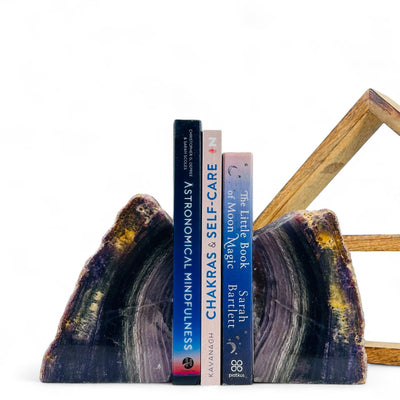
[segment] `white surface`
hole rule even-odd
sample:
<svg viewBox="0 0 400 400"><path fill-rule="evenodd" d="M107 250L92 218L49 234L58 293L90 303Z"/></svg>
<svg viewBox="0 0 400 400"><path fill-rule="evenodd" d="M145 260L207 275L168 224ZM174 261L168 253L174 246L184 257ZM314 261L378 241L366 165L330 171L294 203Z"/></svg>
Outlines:
<svg viewBox="0 0 400 400"><path fill-rule="evenodd" d="M0 380L7 397L75 398L148 397L160 392L179 398L213 396L241 399L248 395L274 396L375 398L383 393L386 398L395 398L400 389L400 368L370 366L367 384L360 387L255 385L243 388L180 388L164 385L43 385L38 380L41 358L55 334L60 317L86 259L94 253L116 215L132 195L142 192L152 194L172 214L172 123L175 118L201 118L204 128L223 130L223 151L253 151L255 212L257 216L369 86L400 102L399 10L397 1L204 1L22 1L0 0L0 132L2 273L0 283L1 327ZM384 126L309 208L330 208L337 213L344 233L400 233L397 209L400 201L399 168L400 137ZM400 325L397 317L400 275L400 254L357 254L353 256L365 310L367 339L400 341Z"/></svg>

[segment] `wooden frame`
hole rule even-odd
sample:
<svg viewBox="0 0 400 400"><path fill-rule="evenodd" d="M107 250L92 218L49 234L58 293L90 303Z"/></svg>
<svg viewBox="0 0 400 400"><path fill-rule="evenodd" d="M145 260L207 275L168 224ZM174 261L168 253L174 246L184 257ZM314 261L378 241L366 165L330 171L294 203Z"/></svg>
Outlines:
<svg viewBox="0 0 400 400"><path fill-rule="evenodd" d="M387 97L372 89L368 89L364 94L321 144L282 189L254 222L254 229L260 228L290 211L302 209L306 209L310 204L355 154L380 127L384 123L400 135L400 106ZM400 251L400 235L345 235L344 240L350 251ZM382 364L400 365L400 343L366 342L368 362Z"/></svg>

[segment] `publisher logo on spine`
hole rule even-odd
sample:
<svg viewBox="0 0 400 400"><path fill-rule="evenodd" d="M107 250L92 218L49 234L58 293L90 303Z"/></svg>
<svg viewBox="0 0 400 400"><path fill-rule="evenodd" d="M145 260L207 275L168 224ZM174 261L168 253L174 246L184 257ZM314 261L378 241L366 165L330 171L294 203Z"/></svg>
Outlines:
<svg viewBox="0 0 400 400"><path fill-rule="evenodd" d="M185 369L191 369L193 367L194 363L193 359L189 357L187 357L183 359L182 363Z"/></svg>

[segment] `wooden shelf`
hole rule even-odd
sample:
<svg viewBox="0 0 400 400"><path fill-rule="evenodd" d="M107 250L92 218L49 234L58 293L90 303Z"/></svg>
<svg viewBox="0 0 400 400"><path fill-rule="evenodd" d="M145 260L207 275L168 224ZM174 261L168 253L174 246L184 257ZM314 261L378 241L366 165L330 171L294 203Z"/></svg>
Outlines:
<svg viewBox="0 0 400 400"><path fill-rule="evenodd" d="M376 131L384 123L400 136L400 106L384 95L370 88L363 95L314 152L281 190L255 221L253 229L258 229L279 218L290 211L306 209L310 204ZM344 241L350 251L400 251L400 235L345 235ZM368 362L380 364L400 365L400 343L366 342Z"/></svg>

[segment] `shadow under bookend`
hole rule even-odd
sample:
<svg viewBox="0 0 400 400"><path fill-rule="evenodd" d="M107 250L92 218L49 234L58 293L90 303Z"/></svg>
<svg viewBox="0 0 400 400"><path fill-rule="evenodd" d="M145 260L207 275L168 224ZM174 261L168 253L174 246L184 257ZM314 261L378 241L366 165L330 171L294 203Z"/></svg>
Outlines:
<svg viewBox="0 0 400 400"><path fill-rule="evenodd" d="M118 215L115 224L105 236L97 253L86 263L60 322L56 337L47 350L43 359L40 378L44 382L171 382L173 274L173 221L150 195L136 195ZM348 384L365 382L367 363L363 340L364 322L359 293L349 253L344 245L335 215L329 209L316 212L298 211L292 212L254 232L253 249L254 382L309 383L337 383Z"/></svg>

